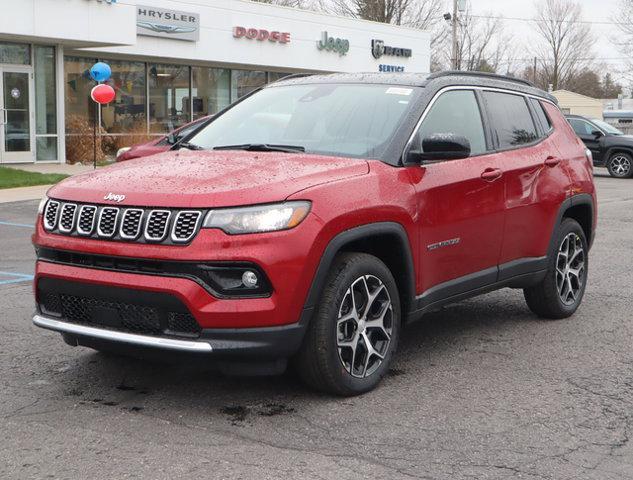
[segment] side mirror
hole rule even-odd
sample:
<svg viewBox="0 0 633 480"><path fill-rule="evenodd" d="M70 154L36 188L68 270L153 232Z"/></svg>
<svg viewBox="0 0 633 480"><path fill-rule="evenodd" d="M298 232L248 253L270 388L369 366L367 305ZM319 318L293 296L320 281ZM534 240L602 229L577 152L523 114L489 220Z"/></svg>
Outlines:
<svg viewBox="0 0 633 480"><path fill-rule="evenodd" d="M176 144L178 139L177 138L173 133L171 133L167 136L167 140L170 145L174 145Z"/></svg>
<svg viewBox="0 0 633 480"><path fill-rule="evenodd" d="M603 132L602 132L598 130L595 130L591 132L593 136L597 139L603 136Z"/></svg>
<svg viewBox="0 0 633 480"><path fill-rule="evenodd" d="M421 163L425 161L450 160L462 159L470 156L471 152L470 142L466 137L450 133L435 133L423 139L422 144L422 151L416 150L411 150L407 153L406 160L407 163Z"/></svg>

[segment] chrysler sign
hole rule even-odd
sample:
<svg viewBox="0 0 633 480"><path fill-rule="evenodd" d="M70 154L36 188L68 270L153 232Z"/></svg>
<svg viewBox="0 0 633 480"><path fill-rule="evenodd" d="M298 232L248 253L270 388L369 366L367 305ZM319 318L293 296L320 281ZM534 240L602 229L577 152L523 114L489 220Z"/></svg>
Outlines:
<svg viewBox="0 0 633 480"><path fill-rule="evenodd" d="M139 5L137 8L137 34L139 35L165 38L189 41L198 41L200 30L200 18L199 14Z"/></svg>

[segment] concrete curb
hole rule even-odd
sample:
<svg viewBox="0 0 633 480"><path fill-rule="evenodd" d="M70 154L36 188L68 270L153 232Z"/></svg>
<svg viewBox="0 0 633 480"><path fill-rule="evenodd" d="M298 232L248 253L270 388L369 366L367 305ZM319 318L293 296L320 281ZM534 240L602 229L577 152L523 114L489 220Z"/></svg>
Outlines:
<svg viewBox="0 0 633 480"><path fill-rule="evenodd" d="M4 189L0 189L0 204L14 202L32 200L39 200L46 194L47 190L54 185L40 185L38 186L34 186Z"/></svg>

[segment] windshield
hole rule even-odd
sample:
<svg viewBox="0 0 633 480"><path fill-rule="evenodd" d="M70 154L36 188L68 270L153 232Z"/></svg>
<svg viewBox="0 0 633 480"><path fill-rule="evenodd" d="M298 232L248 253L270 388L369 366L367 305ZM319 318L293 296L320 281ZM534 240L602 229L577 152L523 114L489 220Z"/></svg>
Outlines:
<svg viewBox="0 0 633 480"><path fill-rule="evenodd" d="M306 84L268 87L235 105L189 139L189 143L208 149L231 146L242 147L249 145L282 145L317 154L370 158L380 158L419 92L416 88L392 87L383 85L335 84Z"/></svg>
<svg viewBox="0 0 633 480"><path fill-rule="evenodd" d="M623 135L623 132L609 124L601 120L595 119L590 120L599 127L599 128L608 133L616 135Z"/></svg>

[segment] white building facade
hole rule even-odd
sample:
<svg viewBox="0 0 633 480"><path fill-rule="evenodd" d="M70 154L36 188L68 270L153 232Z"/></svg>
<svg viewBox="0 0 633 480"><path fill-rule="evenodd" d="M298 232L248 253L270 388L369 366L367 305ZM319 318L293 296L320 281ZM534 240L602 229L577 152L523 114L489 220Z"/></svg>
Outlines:
<svg viewBox="0 0 633 480"><path fill-rule="evenodd" d="M195 119L215 113L254 89L292 73L405 71L428 74L430 66L430 36L428 32L378 23L334 17L307 11L239 0L0 0L0 163L85 161L92 158L94 132L99 157L109 156L119 148L164 134ZM111 65L113 76L108 82L117 92L113 104L99 108L89 99L94 84L87 71L97 60Z"/></svg>

